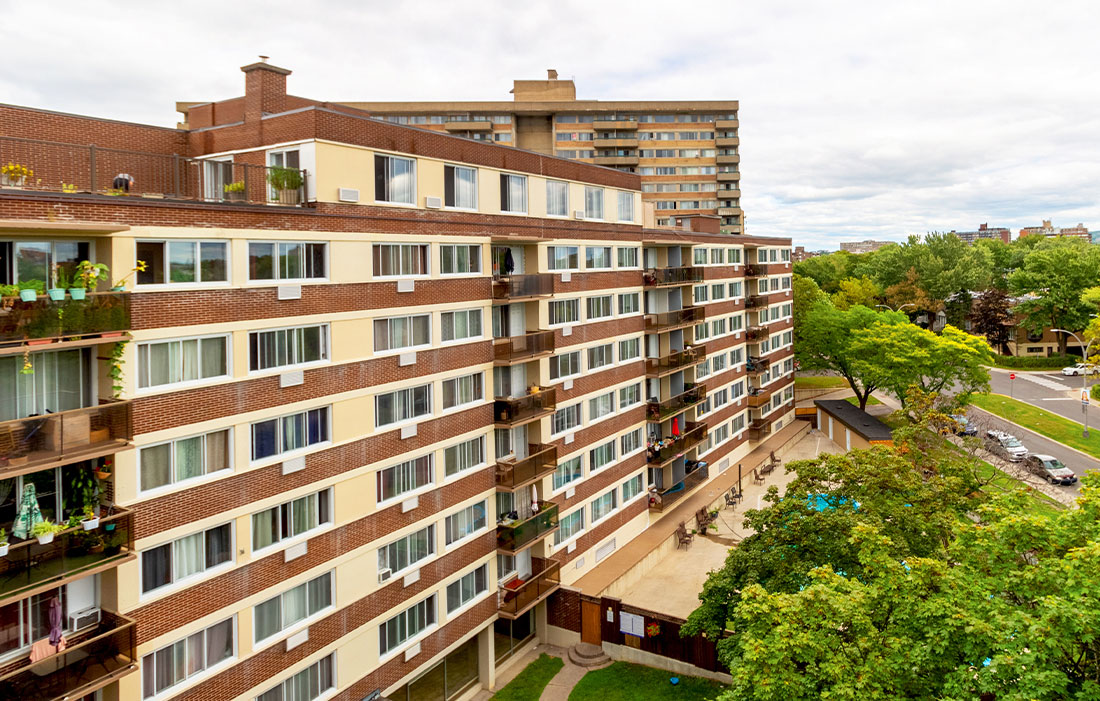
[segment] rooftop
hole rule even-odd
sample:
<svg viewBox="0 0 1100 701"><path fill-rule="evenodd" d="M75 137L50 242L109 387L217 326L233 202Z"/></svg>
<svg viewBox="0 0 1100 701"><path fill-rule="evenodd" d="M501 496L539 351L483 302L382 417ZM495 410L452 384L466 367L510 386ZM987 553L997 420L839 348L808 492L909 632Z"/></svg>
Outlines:
<svg viewBox="0 0 1100 701"><path fill-rule="evenodd" d="M846 400L840 399L838 400L816 400L814 404L868 441L887 441L893 438L891 429L877 419Z"/></svg>

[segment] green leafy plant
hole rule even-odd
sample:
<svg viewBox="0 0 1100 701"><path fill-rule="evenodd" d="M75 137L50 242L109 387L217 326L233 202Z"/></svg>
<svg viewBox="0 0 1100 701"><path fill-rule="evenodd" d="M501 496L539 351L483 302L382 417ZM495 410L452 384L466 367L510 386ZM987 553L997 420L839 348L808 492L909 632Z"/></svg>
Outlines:
<svg viewBox="0 0 1100 701"><path fill-rule="evenodd" d="M125 288L125 285L128 279L136 273L145 271L147 267L146 261L138 260L135 266L127 275L115 282L113 289L121 290Z"/></svg>
<svg viewBox="0 0 1100 701"><path fill-rule="evenodd" d="M70 517L64 528L70 529L75 528L80 526L81 516L80 514L74 512Z"/></svg>
<svg viewBox="0 0 1100 701"><path fill-rule="evenodd" d="M64 530L64 526L58 525L49 519L45 519L42 521L37 523L32 527L30 535L36 538L57 533Z"/></svg>
<svg viewBox="0 0 1100 701"><path fill-rule="evenodd" d="M29 357L30 353L30 347L25 345L24 347L23 360L23 364L20 370L20 373L26 375L33 374L34 370Z"/></svg>
<svg viewBox="0 0 1100 701"><path fill-rule="evenodd" d="M99 280L106 280L109 273L109 269L107 265L102 263L93 263L87 260L83 260L77 266L76 272L84 288L89 291L93 291L97 287Z"/></svg>
<svg viewBox="0 0 1100 701"><path fill-rule="evenodd" d="M278 167L274 167L269 169L267 176L268 181L272 188L276 190L296 190L302 186L303 182L302 174L298 169Z"/></svg>
<svg viewBox="0 0 1100 701"><path fill-rule="evenodd" d="M32 289L41 294L45 292L46 286L44 280L34 279L20 281L17 285L18 290Z"/></svg>
<svg viewBox="0 0 1100 701"><path fill-rule="evenodd" d="M0 546L5 546L9 544L5 528L0 528Z"/></svg>
<svg viewBox="0 0 1100 701"><path fill-rule="evenodd" d="M120 398L123 388L123 380L122 367L124 363L123 356L127 341L120 341L115 343L112 349L110 359L108 370L108 374L112 382L112 396L116 399Z"/></svg>
<svg viewBox="0 0 1100 701"><path fill-rule="evenodd" d="M245 192L245 185L244 181L235 181L237 182L228 183L223 186L224 192L228 193L235 192Z"/></svg>
<svg viewBox="0 0 1100 701"><path fill-rule="evenodd" d="M74 277L67 266L54 266L56 285L58 289L69 289L73 287Z"/></svg>

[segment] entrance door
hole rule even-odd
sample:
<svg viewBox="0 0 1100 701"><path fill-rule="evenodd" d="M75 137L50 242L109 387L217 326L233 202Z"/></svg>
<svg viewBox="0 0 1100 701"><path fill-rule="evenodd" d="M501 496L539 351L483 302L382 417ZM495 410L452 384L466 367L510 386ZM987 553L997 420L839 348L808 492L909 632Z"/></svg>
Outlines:
<svg viewBox="0 0 1100 701"><path fill-rule="evenodd" d="M581 600L581 641L599 646L602 642L601 627L600 606L598 602L592 602Z"/></svg>

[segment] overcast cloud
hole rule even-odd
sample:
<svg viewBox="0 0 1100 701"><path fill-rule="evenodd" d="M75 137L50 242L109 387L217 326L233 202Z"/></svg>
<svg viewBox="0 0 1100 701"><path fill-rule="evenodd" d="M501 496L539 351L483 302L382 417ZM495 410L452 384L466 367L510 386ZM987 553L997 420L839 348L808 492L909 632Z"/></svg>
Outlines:
<svg viewBox="0 0 1100 701"><path fill-rule="evenodd" d="M1093 2L716 2L708 3L478 0L474 2L336 2L53 3L0 0L5 42L0 69L0 101L174 127L174 101L224 99L244 92L239 67L266 53L274 64L292 69L290 93L323 100L508 100L513 78L542 78L547 67L576 78L578 97L592 99L740 99L743 204L749 234L789 236L810 248L835 248L843 240L895 239L932 230L972 230L981 222L1018 229L1046 218L1063 227L1081 222L1100 230L1100 4Z"/></svg>

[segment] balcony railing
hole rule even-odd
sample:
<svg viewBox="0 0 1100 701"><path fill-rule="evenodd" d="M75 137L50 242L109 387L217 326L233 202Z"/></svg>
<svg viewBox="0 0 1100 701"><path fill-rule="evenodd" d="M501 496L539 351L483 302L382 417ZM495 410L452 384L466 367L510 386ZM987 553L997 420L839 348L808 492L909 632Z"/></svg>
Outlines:
<svg viewBox="0 0 1100 701"><path fill-rule="evenodd" d="M650 314L645 317L646 332L662 332L702 322L705 318L705 307L687 307L680 310Z"/></svg>
<svg viewBox="0 0 1100 701"><path fill-rule="evenodd" d="M143 197L235 203L271 204L301 206L305 203L306 170L190 158L172 154L143 152L11 137L0 137L0 162L22 164L34 171L34 175L21 184L22 189L74 194L87 193L135 197ZM117 188L115 181L121 172L134 177L128 191Z"/></svg>
<svg viewBox="0 0 1100 701"><path fill-rule="evenodd" d="M54 588L74 579L107 569L135 558L133 544L132 511L117 506L110 508L111 514L102 516L96 529L86 531L81 525L58 533L50 544L41 545L33 538L10 544L8 555L0 559L0 606L47 588ZM102 514L108 507L101 507Z"/></svg>
<svg viewBox="0 0 1100 701"><path fill-rule="evenodd" d="M652 465L662 465L677 457L706 439L708 426L705 422L685 422L684 433L678 438L669 440L665 439L660 440L653 444L653 449L647 450L647 462Z"/></svg>
<svg viewBox="0 0 1100 701"><path fill-rule="evenodd" d="M23 302L17 297L0 297L0 345L19 343L29 340L87 337L107 333L127 331L131 327L130 294L125 292L104 292L100 293L88 293L83 301L69 298L57 303L42 295L35 302Z"/></svg>
<svg viewBox="0 0 1100 701"><path fill-rule="evenodd" d="M682 481L663 491L651 495L649 509L660 512L669 508L696 487L706 481L709 477L709 466L704 465L687 474Z"/></svg>
<svg viewBox="0 0 1100 701"><path fill-rule="evenodd" d="M556 407L556 388L546 388L518 398L497 398L494 403L494 415L497 424L506 425L513 425L530 421L553 412Z"/></svg>
<svg viewBox="0 0 1100 701"><path fill-rule="evenodd" d="M650 268L643 271L643 282L645 286L667 286L691 284L702 282L704 278L703 268L688 267Z"/></svg>
<svg viewBox="0 0 1100 701"><path fill-rule="evenodd" d="M744 271L745 277L752 278L767 276L767 268L765 265L757 264L749 264L745 266Z"/></svg>
<svg viewBox="0 0 1100 701"><path fill-rule="evenodd" d="M543 444L528 444L528 457L517 460L497 462L495 473L496 487L511 490L521 487L554 472L557 461L557 447Z"/></svg>
<svg viewBox="0 0 1100 701"><path fill-rule="evenodd" d="M772 431L772 421L768 419L757 419L750 422L749 429L749 438L752 440L761 440L768 437Z"/></svg>
<svg viewBox="0 0 1100 701"><path fill-rule="evenodd" d="M538 274L510 275L502 275L493 278L492 291L494 299L512 299L552 295L554 286L553 274L547 273L540 273Z"/></svg>
<svg viewBox="0 0 1100 701"><path fill-rule="evenodd" d="M750 356L746 363L746 373L750 375L758 375L766 372L770 365L769 359L754 356Z"/></svg>
<svg viewBox="0 0 1100 701"><path fill-rule="evenodd" d="M0 422L0 478L23 474L66 463L110 454L128 446L132 436L131 404L129 400L101 400L101 405Z"/></svg>
<svg viewBox="0 0 1100 701"><path fill-rule="evenodd" d="M770 335L766 326L757 326L749 326L746 331L746 339L749 341L760 341L766 338Z"/></svg>
<svg viewBox="0 0 1100 701"><path fill-rule="evenodd" d="M665 356L658 358L647 358L646 363L646 373L651 376L658 376L677 371L698 364L707 359L706 347L702 345L697 345L679 351L675 351Z"/></svg>
<svg viewBox="0 0 1100 701"><path fill-rule="evenodd" d="M498 612L502 618L515 619L544 599L560 587L560 564L557 560L532 557L532 575L526 580L515 579L502 585L499 590L499 599Z"/></svg>
<svg viewBox="0 0 1100 701"><path fill-rule="evenodd" d="M756 408L764 406L771 402L772 391L768 389L761 389L750 387L748 392L747 403L749 407Z"/></svg>
<svg viewBox="0 0 1100 701"><path fill-rule="evenodd" d="M753 295L746 298L745 307L748 309L756 309L768 306L769 300L768 295Z"/></svg>
<svg viewBox="0 0 1100 701"><path fill-rule="evenodd" d="M63 699L80 699L137 670L135 622L130 618L103 610L100 624L70 636L65 650L32 663L29 655L0 668L0 698L33 701L59 701Z"/></svg>
<svg viewBox="0 0 1100 701"><path fill-rule="evenodd" d="M702 384L693 384L687 383L685 391L671 398L657 402L648 402L647 407L647 420L651 422L661 421L685 409L704 401L706 394L706 386Z"/></svg>
<svg viewBox="0 0 1100 701"><path fill-rule="evenodd" d="M498 549L504 551L512 553L518 552L536 540L556 531L558 527L558 505L551 502L540 501L538 512L526 519L505 523L498 523L497 530L497 537Z"/></svg>
<svg viewBox="0 0 1100 701"><path fill-rule="evenodd" d="M543 355L553 353L555 346L555 335L553 331L539 331L523 335L496 339L494 343L494 361L500 364L507 364L524 361Z"/></svg>

